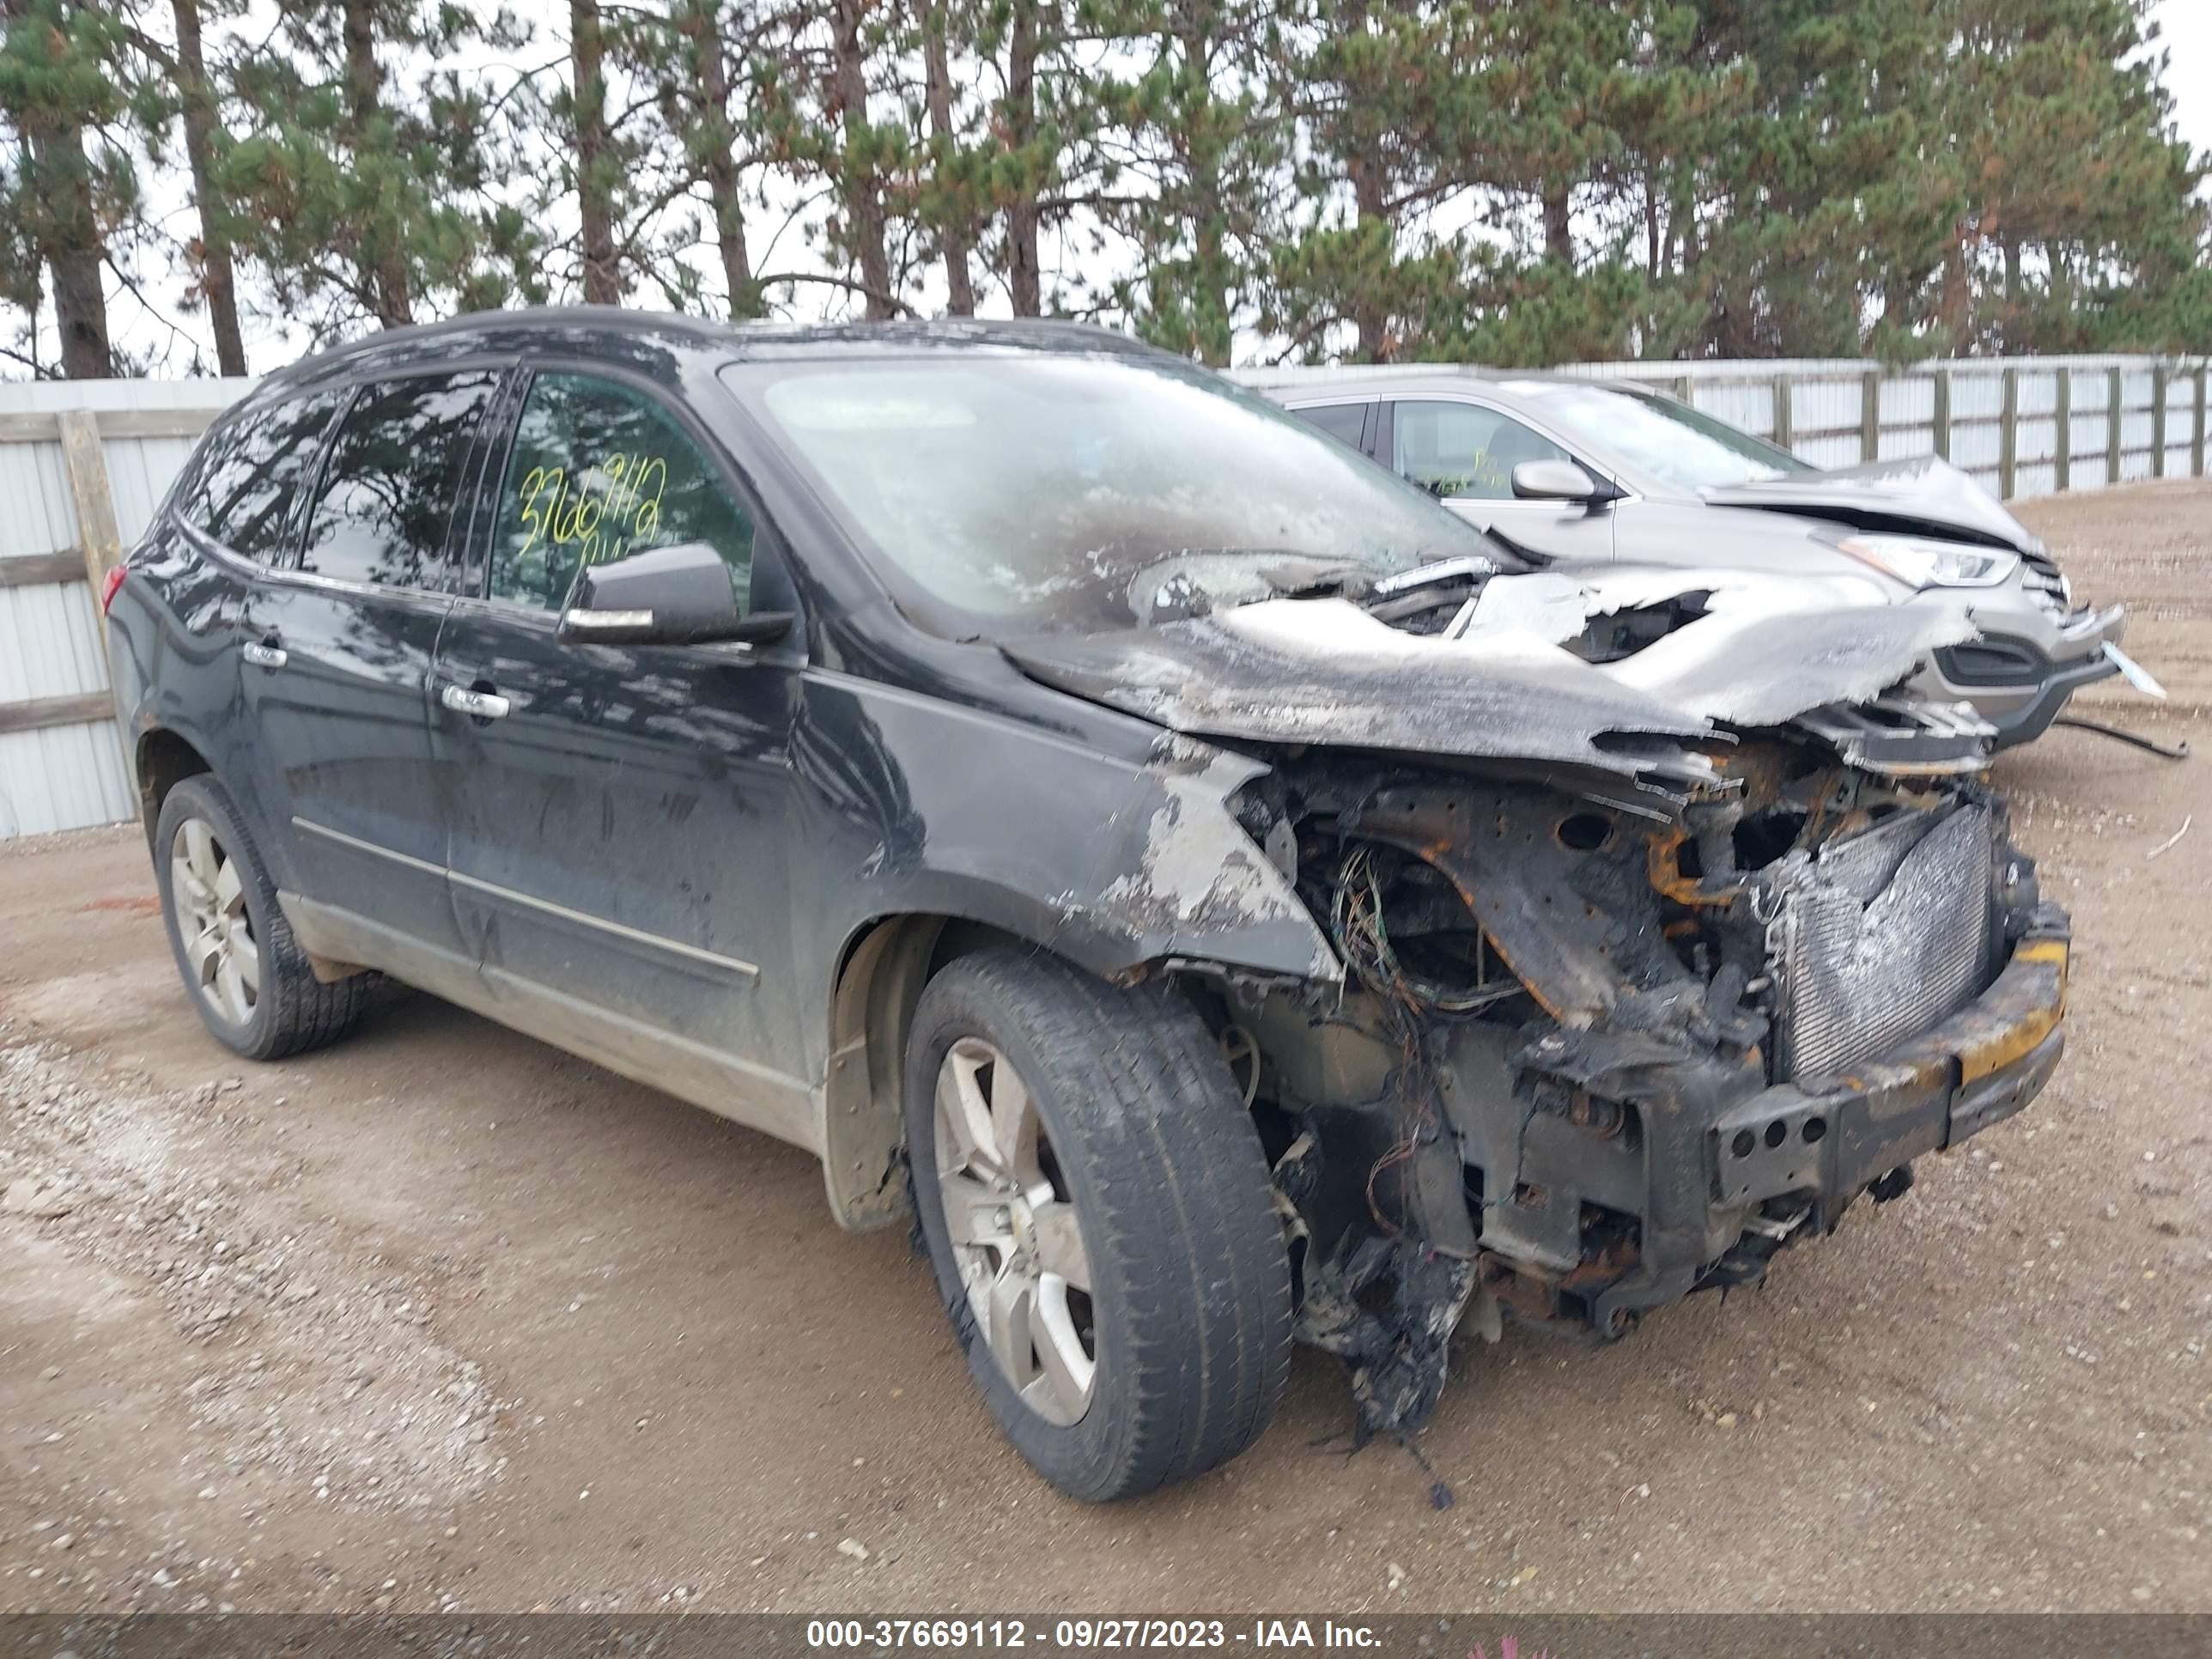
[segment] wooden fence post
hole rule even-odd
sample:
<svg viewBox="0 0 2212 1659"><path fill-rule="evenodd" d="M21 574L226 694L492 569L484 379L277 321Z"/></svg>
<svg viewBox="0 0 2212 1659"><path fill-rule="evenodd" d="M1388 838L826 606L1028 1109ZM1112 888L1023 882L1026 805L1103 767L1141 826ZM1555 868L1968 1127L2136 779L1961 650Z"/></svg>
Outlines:
<svg viewBox="0 0 2212 1659"><path fill-rule="evenodd" d="M94 613L104 635L105 618L99 604L106 573L120 561L122 551L110 477L96 417L90 410L71 410L59 415L59 427L64 468L76 518L86 578L91 586Z"/></svg>
<svg viewBox="0 0 2212 1659"><path fill-rule="evenodd" d="M1934 374L1932 422L1934 453L1948 461L1951 453L1951 428L1952 381L1951 370L1947 367L1936 370Z"/></svg>
<svg viewBox="0 0 2212 1659"><path fill-rule="evenodd" d="M2167 371L2162 365L2153 369L2153 390L2154 400L2152 436L2152 477L2163 478L2166 473L2168 382Z"/></svg>
<svg viewBox="0 0 2212 1659"><path fill-rule="evenodd" d="M2191 476L2203 478L2206 472L2207 368L2201 364L2195 373L2194 403L2191 447Z"/></svg>
<svg viewBox="0 0 2212 1659"><path fill-rule="evenodd" d="M1786 374L1778 374L1771 386L1772 410L1771 437L1773 442L1781 448L1790 449L1793 446L1793 383Z"/></svg>
<svg viewBox="0 0 2212 1659"><path fill-rule="evenodd" d="M2055 451L2053 489L2063 494L2070 488L2072 447L2072 369L2063 368L2057 372L2054 405Z"/></svg>
<svg viewBox="0 0 2212 1659"><path fill-rule="evenodd" d="M2000 427L1999 483L2002 498L2012 499L2015 494L2017 465L2017 428L2019 404L2019 369L2008 366L2002 373L2002 398Z"/></svg>
<svg viewBox="0 0 2212 1659"><path fill-rule="evenodd" d="M1863 376L1862 395L1861 443L1863 461L1871 463L1880 459L1881 371L1868 370Z"/></svg>
<svg viewBox="0 0 2212 1659"><path fill-rule="evenodd" d="M2122 473L2123 422L2123 371L2116 367L2108 371L2108 418L2106 482L2109 485L2119 483Z"/></svg>

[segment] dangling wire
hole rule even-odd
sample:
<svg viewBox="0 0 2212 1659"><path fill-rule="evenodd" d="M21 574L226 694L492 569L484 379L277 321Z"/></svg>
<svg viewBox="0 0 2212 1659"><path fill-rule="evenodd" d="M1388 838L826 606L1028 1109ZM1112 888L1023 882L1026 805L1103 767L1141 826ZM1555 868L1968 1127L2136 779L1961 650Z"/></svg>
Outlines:
<svg viewBox="0 0 2212 1659"><path fill-rule="evenodd" d="M1518 983L1455 988L1419 976L1403 967L1390 940L1383 911L1382 878L1371 848L1358 845L1345 854L1332 908L1332 930L1338 947L1358 975L1375 991L1414 1012L1425 1010L1448 1014L1469 1013L1518 993Z"/></svg>

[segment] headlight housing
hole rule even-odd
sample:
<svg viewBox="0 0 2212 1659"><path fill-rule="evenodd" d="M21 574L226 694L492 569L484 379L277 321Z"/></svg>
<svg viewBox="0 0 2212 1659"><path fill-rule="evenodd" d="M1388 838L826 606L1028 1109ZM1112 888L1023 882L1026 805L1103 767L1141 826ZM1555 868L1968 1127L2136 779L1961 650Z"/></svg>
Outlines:
<svg viewBox="0 0 2212 1659"><path fill-rule="evenodd" d="M2010 551L1931 538L1897 535L1868 534L1848 537L1838 544L1842 550L1914 588L1946 587L1981 588L1996 586L2008 580L2020 567L2020 557Z"/></svg>

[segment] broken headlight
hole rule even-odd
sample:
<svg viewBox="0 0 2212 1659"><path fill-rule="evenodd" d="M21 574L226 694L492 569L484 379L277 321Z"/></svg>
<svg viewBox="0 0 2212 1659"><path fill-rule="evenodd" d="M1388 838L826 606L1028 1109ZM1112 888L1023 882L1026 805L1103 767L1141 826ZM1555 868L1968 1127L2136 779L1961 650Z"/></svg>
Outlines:
<svg viewBox="0 0 2212 1659"><path fill-rule="evenodd" d="M1912 587L1989 587L2002 584L2020 567L2018 556L2007 551L1936 539L1906 536L1869 534L1848 537L1838 544L1841 550Z"/></svg>

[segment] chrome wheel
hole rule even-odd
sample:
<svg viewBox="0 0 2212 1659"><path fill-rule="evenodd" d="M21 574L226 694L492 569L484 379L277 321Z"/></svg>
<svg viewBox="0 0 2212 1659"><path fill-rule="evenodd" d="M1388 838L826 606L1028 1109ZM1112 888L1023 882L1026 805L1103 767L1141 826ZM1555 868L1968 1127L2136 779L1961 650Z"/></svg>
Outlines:
<svg viewBox="0 0 2212 1659"><path fill-rule="evenodd" d="M988 1042L964 1036L949 1048L938 1075L933 1102L937 1173L949 1238L974 1318L1000 1370L1030 1409L1055 1425L1071 1425L1083 1417L1094 1391L1097 1349L1091 1309L1091 1276L1073 1204L1027 1087L1006 1056Z"/></svg>
<svg viewBox="0 0 2212 1659"><path fill-rule="evenodd" d="M241 872L204 819L190 817L179 824L171 846L171 902L190 978L210 1006L225 1021L241 1027L251 1021L260 996L259 953L245 905Z"/></svg>

